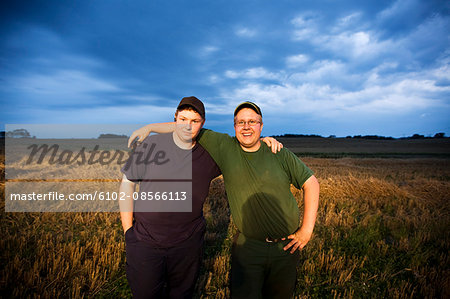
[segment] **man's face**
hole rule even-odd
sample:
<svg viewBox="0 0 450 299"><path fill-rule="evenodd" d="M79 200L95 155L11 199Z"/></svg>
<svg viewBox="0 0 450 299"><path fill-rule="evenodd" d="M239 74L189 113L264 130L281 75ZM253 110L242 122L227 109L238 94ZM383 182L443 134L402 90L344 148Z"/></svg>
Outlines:
<svg viewBox="0 0 450 299"><path fill-rule="evenodd" d="M235 134L241 146L244 151L252 152L258 150L260 146L260 138L263 126L261 116L253 110L249 108L242 108L237 114L234 120L235 122Z"/></svg>
<svg viewBox="0 0 450 299"><path fill-rule="evenodd" d="M176 133L180 140L184 142L189 142L194 141L201 129L204 123L204 119L200 115L200 114L193 110L180 110L176 115L175 122L176 120Z"/></svg>

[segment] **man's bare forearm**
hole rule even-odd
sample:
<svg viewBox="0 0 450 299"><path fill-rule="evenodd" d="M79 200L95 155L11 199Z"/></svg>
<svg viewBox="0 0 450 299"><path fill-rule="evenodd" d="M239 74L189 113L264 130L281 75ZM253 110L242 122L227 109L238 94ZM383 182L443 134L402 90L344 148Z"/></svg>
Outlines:
<svg viewBox="0 0 450 299"><path fill-rule="evenodd" d="M304 197L304 211L302 223L300 230L304 231L306 233L312 233L315 225L316 220L319 201L319 184L315 176L311 176L305 183L303 187Z"/></svg>
<svg viewBox="0 0 450 299"><path fill-rule="evenodd" d="M286 238L292 240L284 248L285 251L290 249L290 254L294 253L297 249L301 250L309 241L312 235L315 224L317 214L319 198L319 185L317 180L315 176L311 176L305 183L302 188L304 193L304 211L302 223L301 227L293 234L290 235Z"/></svg>
<svg viewBox="0 0 450 299"><path fill-rule="evenodd" d="M127 179L124 174L120 187L119 194L125 194L124 199L119 201L121 220L124 232L126 232L133 224L133 193L135 189L135 183Z"/></svg>
<svg viewBox="0 0 450 299"><path fill-rule="evenodd" d="M161 133L161 134L166 133L170 133L175 131L176 127L176 123L174 122L167 122L163 123L155 123L149 124L142 128L146 128L146 130L150 132Z"/></svg>
<svg viewBox="0 0 450 299"><path fill-rule="evenodd" d="M141 142L152 132L157 133L162 133L160 134L174 132L176 128L176 123L174 122L168 122L166 123L157 123L149 124L134 131L133 132L128 140L128 147L131 147L132 143L136 137L138 137L138 141Z"/></svg>

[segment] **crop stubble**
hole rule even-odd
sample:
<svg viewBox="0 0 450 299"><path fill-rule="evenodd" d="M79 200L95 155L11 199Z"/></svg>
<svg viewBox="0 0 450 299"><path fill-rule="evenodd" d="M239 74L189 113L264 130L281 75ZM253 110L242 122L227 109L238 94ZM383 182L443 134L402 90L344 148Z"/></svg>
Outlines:
<svg viewBox="0 0 450 299"><path fill-rule="evenodd" d="M450 159L404 159L352 158L330 159L305 157L301 159L314 170L321 186L319 214L313 238L302 252L298 269L297 298L348 297L379 297L408 298L412 297L445 298L450 296L449 243L450 212L448 202L450 191ZM2 200L1 249L2 273L1 288L8 297L63 297L130 296L125 276L124 240L118 213L5 213ZM202 298L229 298L230 247L235 229L230 218L222 178L217 178L212 184L204 210L207 221L206 246L202 269L195 295ZM292 188L302 211L302 193ZM3 179L0 192L3 199L5 183ZM1 171L4 179L4 156Z"/></svg>

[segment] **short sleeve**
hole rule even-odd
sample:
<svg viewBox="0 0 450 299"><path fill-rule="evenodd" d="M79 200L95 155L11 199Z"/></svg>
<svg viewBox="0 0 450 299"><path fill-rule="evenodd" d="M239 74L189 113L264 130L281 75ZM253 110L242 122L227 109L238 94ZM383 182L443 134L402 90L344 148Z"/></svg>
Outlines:
<svg viewBox="0 0 450 299"><path fill-rule="evenodd" d="M196 140L204 147L219 166L222 161L222 157L221 152L226 148L227 144L233 142L233 138L228 135L229 134L219 133L211 130L205 129L201 129L201 130Z"/></svg>
<svg viewBox="0 0 450 299"><path fill-rule="evenodd" d="M136 182L141 181L144 175L145 167L144 163L137 163L136 161L138 156L141 155L142 157L144 150L142 143L141 145L137 147L134 151L130 152L129 158L121 169L121 172L126 175L127 179L131 181Z"/></svg>
<svg viewBox="0 0 450 299"><path fill-rule="evenodd" d="M296 188L301 189L304 183L315 173L309 168L293 153L290 150L283 148L281 152L283 155L285 168L288 173L290 180L291 184L293 184Z"/></svg>

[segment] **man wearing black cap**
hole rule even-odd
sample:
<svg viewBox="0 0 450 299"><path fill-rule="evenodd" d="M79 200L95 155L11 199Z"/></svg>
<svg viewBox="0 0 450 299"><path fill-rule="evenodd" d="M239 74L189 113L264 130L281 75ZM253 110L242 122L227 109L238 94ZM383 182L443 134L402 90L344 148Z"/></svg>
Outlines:
<svg viewBox="0 0 450 299"><path fill-rule="evenodd" d="M319 185L311 170L291 152L284 148L274 156L266 147L261 147L260 138L263 126L261 110L254 102L243 102L234 111L235 138L208 130L201 130L198 140L211 155L222 170L231 213L239 232L235 239L232 251L231 284L231 293L233 298L292 298L296 281L296 268L299 252L310 240L315 223L319 197ZM301 227L299 221L300 215L296 200L290 190L291 184L304 192L304 211Z"/></svg>
<svg viewBox="0 0 450 299"><path fill-rule="evenodd" d="M296 268L299 252L310 240L315 223L319 198L319 184L312 171L290 151L285 149L274 155L265 147L261 147L260 136L263 128L262 113L258 106L251 102L244 102L237 106L234 112L235 137L202 129L197 140L211 155L222 171L233 221L237 226L239 233L235 240L232 251L231 284L231 294L233 298L292 298L296 281ZM299 221L299 212L296 200L290 190L291 184L304 192L304 210L301 227ZM150 130L157 131L162 127L156 123L153 127L144 127L133 135L144 137Z"/></svg>
<svg viewBox="0 0 450 299"><path fill-rule="evenodd" d="M149 203L150 195L154 201L164 195L158 189L162 179L172 187L165 194L181 201L166 202L168 204L182 204L183 197L192 196L192 211L182 212L178 211L172 212L171 207L165 209L143 206L140 201L128 202L128 206L121 205L121 218L126 240L127 276L134 298L192 298L201 263L203 240L206 226L202 208L208 193L211 180L220 175L220 170L209 154L195 140L205 121L205 111L203 103L195 97L187 97L182 99L177 108L175 115L176 130L169 134L154 135L147 138L137 147L127 163L122 169L123 175L120 191L124 198L132 199L145 197ZM192 185L191 194L182 194L189 189L174 192L175 188L187 180ZM150 160L155 163L139 163L139 158L154 155ZM134 193L136 181L140 186L139 193ZM186 178L179 174L187 171ZM178 183L174 178L182 178Z"/></svg>
<svg viewBox="0 0 450 299"><path fill-rule="evenodd" d="M201 261L203 240L205 229L205 221L202 210L204 201L207 197L211 180L220 174L220 169L208 153L196 140L205 120L205 109L203 103L195 97L187 97L182 99L177 108L175 115L175 123L171 123L170 129L161 129L158 133L167 133L148 137L136 149L129 162L122 168L123 177L120 191L129 199L133 196L136 182L140 182L140 192L155 195L154 189L155 181L160 181L161 177L152 177L153 173L167 173L161 178L173 182L175 177L180 179L180 173L186 172L186 166L179 168L180 165L185 165L186 160L191 160L192 171L187 167L192 191L192 212L152 212L137 210L139 202L135 202L135 207L121 203L121 216L126 242L127 268L127 276L134 298L157 298L164 296L171 298L191 298L197 278ZM139 163L139 157L146 157L151 150L154 154L160 148L162 143L165 156L158 161L161 165L165 160L170 166L164 165L164 170L153 164ZM186 150L192 156L185 156ZM184 156L184 160L176 160ZM171 189L176 186L172 182ZM272 141L274 148L277 144Z"/></svg>

